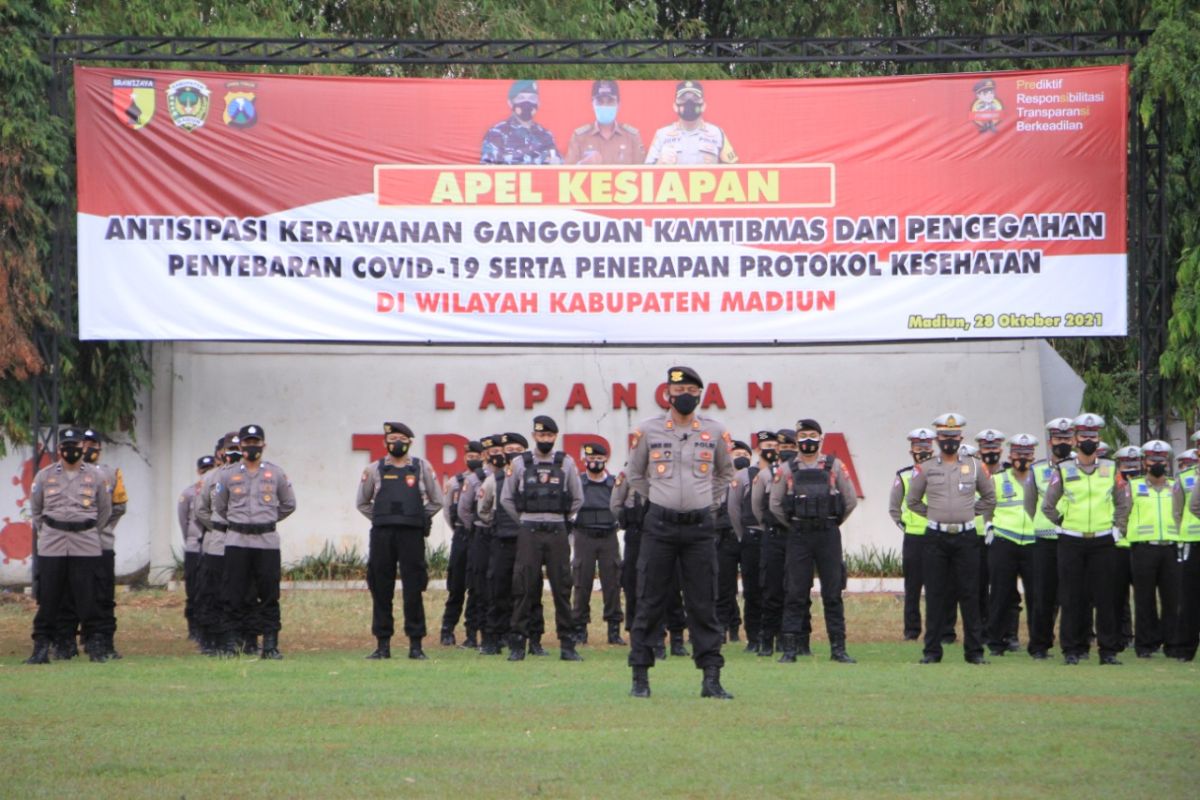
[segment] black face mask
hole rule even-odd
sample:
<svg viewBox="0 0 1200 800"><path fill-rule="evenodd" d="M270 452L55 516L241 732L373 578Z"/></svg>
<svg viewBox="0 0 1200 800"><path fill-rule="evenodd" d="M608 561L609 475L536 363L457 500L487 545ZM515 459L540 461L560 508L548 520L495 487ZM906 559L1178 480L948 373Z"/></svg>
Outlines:
<svg viewBox="0 0 1200 800"><path fill-rule="evenodd" d="M789 462L795 459L797 455L797 451L787 450L781 450L780 453L780 458L785 462Z"/></svg>
<svg viewBox="0 0 1200 800"><path fill-rule="evenodd" d="M778 451L773 449L760 450L760 452L762 459L769 464L777 462L779 457Z"/></svg>
<svg viewBox="0 0 1200 800"><path fill-rule="evenodd" d="M504 467L507 463L507 459L506 455L502 453L498 453L489 457L489 462L496 467Z"/></svg>
<svg viewBox="0 0 1200 800"><path fill-rule="evenodd" d="M1099 447L1099 442L1095 440L1083 440L1078 443L1078 450L1085 455L1091 456L1091 455L1095 454Z"/></svg>
<svg viewBox="0 0 1200 800"><path fill-rule="evenodd" d="M750 459L744 456L733 459L733 464L736 470L740 470L748 468L750 465Z"/></svg>
<svg viewBox="0 0 1200 800"><path fill-rule="evenodd" d="M232 464L239 462L242 457L241 451L227 451L225 454L225 463Z"/></svg>
<svg viewBox="0 0 1200 800"><path fill-rule="evenodd" d="M1001 454L997 452L987 452L981 454L981 459L984 464L991 466L999 463L1001 456Z"/></svg>
<svg viewBox="0 0 1200 800"><path fill-rule="evenodd" d="M1072 449L1072 445L1068 443L1057 443L1052 445L1051 451L1054 456L1059 459L1065 459L1069 457Z"/></svg>
<svg viewBox="0 0 1200 800"><path fill-rule="evenodd" d="M921 463L930 459L933 455L932 451L926 451L912 451L911 454L915 463Z"/></svg>
<svg viewBox="0 0 1200 800"><path fill-rule="evenodd" d="M604 472L606 468L606 462L587 462L586 468L589 473L596 474L600 474Z"/></svg>
<svg viewBox="0 0 1200 800"><path fill-rule="evenodd" d="M799 450L803 453L809 455L817 453L820 447L820 442L815 440L806 440L798 443Z"/></svg>
<svg viewBox="0 0 1200 800"><path fill-rule="evenodd" d="M465 460L466 469L473 472L479 469L482 465L482 460L477 458L469 459Z"/></svg>
<svg viewBox="0 0 1200 800"><path fill-rule="evenodd" d="M261 445L244 445L242 452L246 460L253 462L261 459L264 447Z"/></svg>
<svg viewBox="0 0 1200 800"><path fill-rule="evenodd" d="M101 454L99 449L91 449L85 452L85 460L89 463L97 463Z"/></svg>
<svg viewBox="0 0 1200 800"><path fill-rule="evenodd" d="M957 453L961 445L962 441L959 437L955 439L938 439L937 441L939 449L946 455L951 455Z"/></svg>
<svg viewBox="0 0 1200 800"><path fill-rule="evenodd" d="M548 455L553 451L555 442L539 441L535 443L537 451L544 455Z"/></svg>
<svg viewBox="0 0 1200 800"><path fill-rule="evenodd" d="M510 463L514 460L520 456L520 453L514 452L506 453L504 455L507 463Z"/></svg>
<svg viewBox="0 0 1200 800"><path fill-rule="evenodd" d="M1022 472L1026 471L1029 467L1031 463L1029 459L1016 459L1013 463L1017 470Z"/></svg>
<svg viewBox="0 0 1200 800"><path fill-rule="evenodd" d="M530 102L521 102L514 105L514 112L518 119L526 122L531 120L536 112L538 104Z"/></svg>
<svg viewBox="0 0 1200 800"><path fill-rule="evenodd" d="M388 451L394 458L401 458L408 452L410 443L398 441L394 441L388 444Z"/></svg>
<svg viewBox="0 0 1200 800"><path fill-rule="evenodd" d="M703 103L690 100L679 105L679 114L680 118L686 121L693 121L697 119L701 116Z"/></svg>
<svg viewBox="0 0 1200 800"><path fill-rule="evenodd" d="M670 397L670 403L680 415L687 416L694 412L699 402L699 397L689 394L681 394Z"/></svg>
<svg viewBox="0 0 1200 800"><path fill-rule="evenodd" d="M60 449L60 453L64 461L72 465L78 463L83 457L83 449L77 445L63 445Z"/></svg>
<svg viewBox="0 0 1200 800"><path fill-rule="evenodd" d="M1163 477L1166 473L1166 464L1162 463L1152 463L1149 467L1149 474L1154 477Z"/></svg>

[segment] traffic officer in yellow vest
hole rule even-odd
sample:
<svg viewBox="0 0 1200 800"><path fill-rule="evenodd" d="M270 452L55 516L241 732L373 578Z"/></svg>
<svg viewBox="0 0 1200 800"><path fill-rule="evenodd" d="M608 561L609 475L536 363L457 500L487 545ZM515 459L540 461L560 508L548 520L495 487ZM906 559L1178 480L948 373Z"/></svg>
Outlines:
<svg viewBox="0 0 1200 800"><path fill-rule="evenodd" d="M582 482L583 501L575 520L573 531L574 549L571 566L574 591L572 610L578 643L587 644L587 627L590 622L590 604L594 576L598 569L603 601L603 618L607 624L607 642L611 645L626 645L620 634L620 625L623 620L620 601L620 574L621 558L616 534L618 527L617 518L610 508L616 478L607 472L608 449L600 443L584 444L582 453L586 472Z"/></svg>
<svg viewBox="0 0 1200 800"><path fill-rule="evenodd" d="M991 590L987 626L988 646L992 656L1003 656L1009 649L1012 621L1012 608L1017 602L1017 579L1021 580L1026 592L1025 603L1031 612L1037 600L1030 594L1033 587L1033 546L1036 540L1034 521L1038 500L1037 487L1030 469L1038 442L1032 435L1021 433L1009 440L1010 467L993 471L991 476L996 496L996 507L984 517L987 522L985 544L990 551L988 555ZM1026 617L1031 639L1033 627L1031 617Z"/></svg>
<svg viewBox="0 0 1200 800"><path fill-rule="evenodd" d="M914 467L906 502L908 509L928 519L923 565L926 596L926 625L923 664L939 663L943 656L942 635L950 607L957 601L963 617L965 661L974 664L985 664L982 621L979 614L978 591L980 538L975 531L975 515L990 514L995 505L994 486L982 464L975 458L958 456L966 419L956 413L946 413L932 422L940 455Z"/></svg>
<svg viewBox="0 0 1200 800"><path fill-rule="evenodd" d="M1058 464L1041 505L1046 516L1060 528L1058 560L1062 605L1061 639L1066 664L1077 664L1087 651L1087 619L1089 590L1096 609L1096 631L1101 664L1116 665L1120 642L1113 590L1117 555L1115 545L1129 513L1129 493L1120 491L1124 481L1113 462L1096 456L1104 421L1099 415L1084 412L1073 420L1077 456Z"/></svg>
<svg viewBox="0 0 1200 800"><path fill-rule="evenodd" d="M1181 475L1186 471L1196 466L1200 461L1200 455L1195 448L1190 448L1180 453L1176 460L1176 475Z"/></svg>
<svg viewBox="0 0 1200 800"><path fill-rule="evenodd" d="M1200 468L1193 463L1179 474L1175 492L1175 503L1180 524L1179 537L1180 541L1179 552L1181 579L1179 629L1176 646L1169 656L1188 662L1194 660L1200 640L1200 482L1197 478ZM1200 443L1200 430L1191 437L1193 442Z"/></svg>
<svg viewBox="0 0 1200 800"><path fill-rule="evenodd" d="M927 526L927 520L908 509L904 501L907 494L914 466L924 462L933 456L934 432L927 428L918 428L908 432L909 452L913 463L897 471L889 496L889 516L904 535L902 549L902 566L905 594L903 620L903 633L905 641L914 641L920 638L923 629L920 605L923 583L921 567L924 536Z"/></svg>
<svg viewBox="0 0 1200 800"><path fill-rule="evenodd" d="M740 544L739 556L741 565L745 631L747 639L746 652L757 652L761 637L762 609L760 565L763 529L752 507L751 490L764 474L770 475L772 465L778 460L778 441L773 431L757 431L754 438L759 455L758 465L750 465L737 473L728 496L729 515ZM769 493L769 477L765 482L765 491Z"/></svg>
<svg viewBox="0 0 1200 800"><path fill-rule="evenodd" d="M224 470L212 492L212 516L225 520L228 528L225 541L224 586L224 602L229 611L233 632L262 635L261 657L265 660L277 660L283 657L278 648L278 636L281 625L280 605L281 553L277 524L295 511L296 499L290 480L278 465L264 460L265 432L261 426L253 424L241 427L238 435L243 456L239 463Z"/></svg>
<svg viewBox="0 0 1200 800"><path fill-rule="evenodd" d="M689 367L677 366L667 371L667 398L672 410L667 414L649 419L635 430L626 473L633 488L650 499L639 562L639 604L629 659L633 674L631 695L644 698L650 695L648 670L654 663L652 635L658 630L666 608L672 575L680 571L695 666L703 670L701 697L732 699L719 682L723 660L721 648L724 636L715 611L716 572L715 511L736 473L728 449L732 441L722 423L696 414L704 381Z"/></svg>
<svg viewBox="0 0 1200 800"><path fill-rule="evenodd" d="M86 651L93 662L106 662L109 654L102 631L103 615L98 603L98 589L103 578L101 534L112 512L111 488L96 467L83 461L82 433L79 429L68 427L60 432L58 438L59 462L43 468L35 476L30 492L30 509L33 527L37 531L36 550L38 573L37 597L38 609L33 621L33 651L25 664L49 664L51 642L58 630L61 604L69 598L82 625Z"/></svg>
<svg viewBox="0 0 1200 800"><path fill-rule="evenodd" d="M1124 483L1119 490L1131 505L1127 518L1121 528L1124 538L1130 542L1130 563L1134 594L1135 620L1135 653L1138 658L1148 658L1165 645L1169 653L1177 650L1180 566L1178 560L1179 522L1174 504L1177 479L1168 475L1173 454L1169 443L1153 439L1143 445L1146 474Z"/></svg>
<svg viewBox="0 0 1200 800"><path fill-rule="evenodd" d="M385 422L383 428L388 455L363 470L356 496L356 507L371 523L368 558L368 587L372 596L372 633L377 641L377 647L367 659L390 659L390 641L394 632L393 604L398 563L403 597L404 630L410 644L408 658L425 661L422 640L427 632L422 592L427 588L428 576L424 540L429 534L431 522L443 505L443 495L428 463L409 454L414 434L410 427L401 422Z"/></svg>

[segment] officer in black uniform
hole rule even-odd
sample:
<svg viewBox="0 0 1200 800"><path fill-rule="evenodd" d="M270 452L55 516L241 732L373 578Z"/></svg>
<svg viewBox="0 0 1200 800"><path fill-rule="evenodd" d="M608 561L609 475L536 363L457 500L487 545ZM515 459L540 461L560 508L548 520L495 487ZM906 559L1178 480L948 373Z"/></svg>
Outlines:
<svg viewBox="0 0 1200 800"><path fill-rule="evenodd" d="M773 431L758 431L754 436L759 454L759 462L738 472L729 493L729 511L731 523L739 540L739 553L745 609L744 614L747 643L745 652L757 652L761 638L762 614L760 563L763 529L754 512L751 501L751 491L761 475L769 474L771 465L778 460L778 441Z"/></svg>
<svg viewBox="0 0 1200 800"><path fill-rule="evenodd" d="M483 461L467 475L457 503L457 517L460 523L469 533L469 546L466 566L469 595L466 611L466 634L461 647L465 649L477 649L480 645L478 637L485 637L490 606L490 587L488 581L488 565L491 542L491 513L481 515L479 505L483 484L489 475L496 471L502 471L506 465L500 434L491 434L480 438Z"/></svg>
<svg viewBox="0 0 1200 800"><path fill-rule="evenodd" d="M775 433L779 458L758 475L751 489L751 505L755 516L763 531L759 570L762 601L762 625L757 653L761 657L773 656L776 640L781 630L785 593L786 547L786 531L769 511L769 499L771 488L786 471L787 465L797 455L795 433L789 429L781 429Z"/></svg>
<svg viewBox="0 0 1200 800"><path fill-rule="evenodd" d="M718 618L725 629L728 641L735 642L740 641L739 630L742 620L737 600L738 574L741 561L741 545L742 533L736 530L731 510L732 497L739 492L740 487L736 477L727 493L725 501L720 505L716 524L718 536L718 584L717 607ZM751 466L751 449L748 444L735 440L730 454L739 476Z"/></svg>
<svg viewBox="0 0 1200 800"><path fill-rule="evenodd" d="M464 453L465 470L447 480L443 493L445 500L444 515L453 532L447 570L447 599L443 616L440 641L441 646L455 646L454 630L462 613L465 601L467 605L478 604L478 600L468 588L467 564L470 545L470 531L460 521L458 515L458 503L469 476L481 467L483 449L480 442L472 440L467 443ZM473 616L468 610L467 617L468 638L472 638L475 628L470 625Z"/></svg>
<svg viewBox="0 0 1200 800"><path fill-rule="evenodd" d="M607 472L608 450L600 443L588 443L582 448L586 473L582 483L583 501L573 526L574 552L572 563L572 578L574 586L573 612L577 643L587 644L587 628L590 621L590 603L594 575L598 568L603 602L603 618L607 624L607 642L612 645L626 645L619 633L623 618L620 601L620 579L621 559L616 533L618 526L617 519L610 508L615 478Z"/></svg>

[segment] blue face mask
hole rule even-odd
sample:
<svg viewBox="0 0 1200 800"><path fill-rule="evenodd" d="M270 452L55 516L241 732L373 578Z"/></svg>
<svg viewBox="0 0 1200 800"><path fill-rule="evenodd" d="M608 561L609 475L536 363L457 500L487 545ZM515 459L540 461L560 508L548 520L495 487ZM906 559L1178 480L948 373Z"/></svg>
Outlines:
<svg viewBox="0 0 1200 800"><path fill-rule="evenodd" d="M614 105L606 105L594 104L593 106L596 118L598 124L605 125L612 124L615 120L618 106Z"/></svg>

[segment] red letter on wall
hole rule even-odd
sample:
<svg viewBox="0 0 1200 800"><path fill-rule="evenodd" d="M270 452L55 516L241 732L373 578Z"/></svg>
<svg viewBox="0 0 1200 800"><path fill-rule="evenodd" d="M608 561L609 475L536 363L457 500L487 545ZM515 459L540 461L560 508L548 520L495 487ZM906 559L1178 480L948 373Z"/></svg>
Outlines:
<svg viewBox="0 0 1200 800"><path fill-rule="evenodd" d="M822 454L833 455L842 462L855 489L856 494L860 499L864 496L844 434L840 433L829 433L824 435L822 447Z"/></svg>
<svg viewBox="0 0 1200 800"><path fill-rule="evenodd" d="M479 409L484 410L490 406L493 406L498 409L503 410L505 406L500 391L495 383L487 383L480 402Z"/></svg>
<svg viewBox="0 0 1200 800"><path fill-rule="evenodd" d="M623 385L615 382L612 386L612 406L613 410L619 410L623 405L628 409L637 410L637 401L636 397L637 383L631 383Z"/></svg>
<svg viewBox="0 0 1200 800"><path fill-rule="evenodd" d="M425 443L424 456L441 485L448 477L462 471L465 467L465 459L463 453L468 440L464 436L456 434L430 434L425 436ZM451 448L448 454L446 448Z"/></svg>
<svg viewBox="0 0 1200 800"><path fill-rule="evenodd" d="M590 410L591 406L584 383L575 383L572 387L570 394L565 407L566 411L581 405L585 409Z"/></svg>
<svg viewBox="0 0 1200 800"><path fill-rule="evenodd" d="M726 405L718 383L710 383L706 389L702 403L702 407L706 409L713 405L720 409L724 410Z"/></svg>
<svg viewBox="0 0 1200 800"><path fill-rule="evenodd" d="M748 395L747 406L750 410L756 407L769 408L773 408L772 393L772 382L768 381L760 385L760 384L752 382L747 384L747 389Z"/></svg>
<svg viewBox="0 0 1200 800"><path fill-rule="evenodd" d="M545 384L539 383L526 383L524 386L524 406L525 410L531 410L537 404L545 401L548 396L548 389Z"/></svg>
<svg viewBox="0 0 1200 800"><path fill-rule="evenodd" d="M435 409L440 410L451 410L455 408L455 402L446 399L445 394L445 383L435 383Z"/></svg>

